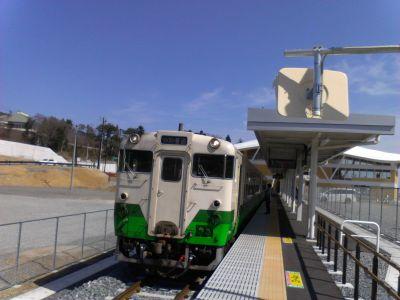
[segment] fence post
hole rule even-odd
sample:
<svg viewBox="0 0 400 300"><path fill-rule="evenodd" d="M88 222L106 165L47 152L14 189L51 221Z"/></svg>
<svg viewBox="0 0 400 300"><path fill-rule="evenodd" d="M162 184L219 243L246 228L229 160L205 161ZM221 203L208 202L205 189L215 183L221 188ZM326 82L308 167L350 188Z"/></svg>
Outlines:
<svg viewBox="0 0 400 300"><path fill-rule="evenodd" d="M108 210L106 210L105 222L104 233L104 252L106 248L106 242L107 228L108 214Z"/></svg>
<svg viewBox="0 0 400 300"><path fill-rule="evenodd" d="M368 221L370 221L371 206L371 187L369 187L369 202L368 217Z"/></svg>
<svg viewBox="0 0 400 300"><path fill-rule="evenodd" d="M16 260L15 278L15 284L17 284L19 282L18 277L19 264L20 248L21 241L22 229L23 222L19 222L18 239L17 247Z"/></svg>
<svg viewBox="0 0 400 300"><path fill-rule="evenodd" d="M319 233L320 231L319 226L316 226L316 238L317 242L316 244L318 248L320 244L319 237L320 239ZM320 216L321 215L317 214L316 219L317 224L319 225Z"/></svg>
<svg viewBox="0 0 400 300"><path fill-rule="evenodd" d="M383 188L381 188L381 196L380 200L381 204L380 213L380 220L379 225L382 226L382 221L383 205Z"/></svg>
<svg viewBox="0 0 400 300"><path fill-rule="evenodd" d="M336 228L335 231L335 239L334 256L334 272L337 272L338 258L338 245L339 237L338 228Z"/></svg>
<svg viewBox="0 0 400 300"><path fill-rule="evenodd" d="M395 193L395 191L397 195L396 200L396 211L395 228L395 239L397 242L398 238L398 204L399 200L398 191L397 189L394 189L393 193Z"/></svg>
<svg viewBox="0 0 400 300"><path fill-rule="evenodd" d="M59 217L57 217L56 220L55 238L54 240L53 259L53 270L55 270L56 264L56 257L57 249L58 235L59 221Z"/></svg>
<svg viewBox="0 0 400 300"><path fill-rule="evenodd" d="M400 274L398 277L398 284L397 282L398 286L397 289L397 293L400 297Z"/></svg>
<svg viewBox="0 0 400 300"><path fill-rule="evenodd" d="M377 283L374 278L373 280L372 278L372 283L371 298L372 300L376 300L377 298ZM378 257L375 255L374 254L373 260L372 271L375 276L378 276Z"/></svg>
<svg viewBox="0 0 400 300"><path fill-rule="evenodd" d="M318 222L318 232L317 234L319 243L318 241L318 245L320 251L322 248L322 243L321 224L322 224L321 217L319 217Z"/></svg>
<svg viewBox="0 0 400 300"><path fill-rule="evenodd" d="M330 262L331 250L331 225L332 224L328 223L328 237L327 254L327 261Z"/></svg>
<svg viewBox="0 0 400 300"><path fill-rule="evenodd" d="M325 224L326 226L326 223L324 219L322 222L322 226L323 228L321 232L322 232L322 254L326 253L325 252L325 237L326 231L325 233L326 228Z"/></svg>
<svg viewBox="0 0 400 300"><path fill-rule="evenodd" d="M85 235L86 221L86 213L84 213L83 228L82 238L81 253L81 258L83 258L84 252Z"/></svg>
<svg viewBox="0 0 400 300"><path fill-rule="evenodd" d="M359 216L358 220L361 220L361 202L362 198L361 194L362 196L361 190L360 188L360 195L358 203L359 203ZM356 202L357 200L357 193L356 195Z"/></svg>
<svg viewBox="0 0 400 300"><path fill-rule="evenodd" d="M355 194L351 193L351 219L353 219L353 207L354 203L353 205L354 199L354 195Z"/></svg>
<svg viewBox="0 0 400 300"><path fill-rule="evenodd" d="M354 293L354 299L358 300L359 296L359 266L358 262L355 262L355 276ZM358 242L357 241L356 248L356 259L359 260L360 260L360 246Z"/></svg>
<svg viewBox="0 0 400 300"><path fill-rule="evenodd" d="M342 284L346 284L347 260L347 255L348 255L346 251L347 249L347 245L348 241L347 239L347 235L345 235L344 238L344 245L343 256L342 273Z"/></svg>

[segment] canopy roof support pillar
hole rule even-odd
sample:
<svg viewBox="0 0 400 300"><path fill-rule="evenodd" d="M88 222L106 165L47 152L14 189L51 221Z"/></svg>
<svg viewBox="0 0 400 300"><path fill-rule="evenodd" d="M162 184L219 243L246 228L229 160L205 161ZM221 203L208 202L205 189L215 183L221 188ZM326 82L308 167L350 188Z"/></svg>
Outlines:
<svg viewBox="0 0 400 300"><path fill-rule="evenodd" d="M299 209L301 209L302 203L302 198L303 170L303 157L304 155L302 150L298 150L297 152L296 167L294 178L295 186L294 192L296 201L294 203L292 212L296 214L296 204L297 206L297 214ZM298 179L296 182L296 177L298 177Z"/></svg>
<svg viewBox="0 0 400 300"><path fill-rule="evenodd" d="M309 189L308 210L308 216L307 239L315 239L315 211L317 196L317 178L318 158L318 154L319 134L313 138L311 145L310 171L310 185Z"/></svg>

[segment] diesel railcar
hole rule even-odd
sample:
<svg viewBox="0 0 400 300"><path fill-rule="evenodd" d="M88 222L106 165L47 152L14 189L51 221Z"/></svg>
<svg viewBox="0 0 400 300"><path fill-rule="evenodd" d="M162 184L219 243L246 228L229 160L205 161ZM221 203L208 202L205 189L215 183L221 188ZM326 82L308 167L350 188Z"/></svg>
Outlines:
<svg viewBox="0 0 400 300"><path fill-rule="evenodd" d="M212 137L184 131L158 131L140 136L135 134L124 139L121 144L119 157L114 222L117 239L117 256L120 261L124 261L160 267L206 270L213 270L222 259L238 231L260 204L263 196L262 189L263 178L256 168L250 164L230 142Z"/></svg>

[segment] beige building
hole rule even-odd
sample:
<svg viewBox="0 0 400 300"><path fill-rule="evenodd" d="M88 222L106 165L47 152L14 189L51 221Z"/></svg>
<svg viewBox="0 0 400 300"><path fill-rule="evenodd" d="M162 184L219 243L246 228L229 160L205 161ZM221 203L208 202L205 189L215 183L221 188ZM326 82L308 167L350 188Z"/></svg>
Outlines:
<svg viewBox="0 0 400 300"><path fill-rule="evenodd" d="M321 186L346 186L353 185L374 188L399 188L399 181L398 172L400 165L400 154L385 152L357 146L352 148L344 153L329 160L323 164L319 165L318 176L318 184ZM259 145L257 140L252 140L234 145L239 150L268 178L272 178L272 173L268 168L260 150Z"/></svg>

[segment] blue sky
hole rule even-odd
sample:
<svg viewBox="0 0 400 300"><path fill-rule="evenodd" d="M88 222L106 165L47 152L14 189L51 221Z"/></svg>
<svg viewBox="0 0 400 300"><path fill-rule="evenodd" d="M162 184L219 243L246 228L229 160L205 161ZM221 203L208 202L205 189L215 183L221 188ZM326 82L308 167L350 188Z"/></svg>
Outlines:
<svg viewBox="0 0 400 300"><path fill-rule="evenodd" d="M185 123L185 128L204 131L222 136L229 134L236 140L253 138L253 134L246 130L246 107L276 108L272 82L280 67L311 66L313 61L308 58L284 58L284 49L309 48L315 45L338 46L395 44L400 42L400 28L398 20L400 1L155 1L96 1L68 0L64 1L44 0L36 1L0 0L0 111L21 110L32 114L39 113L72 119L76 122L98 124L102 115L124 128L141 124L148 130L176 129L179 121ZM347 72L350 80L350 112L400 115L400 54L329 57L325 67ZM383 137L379 149L400 152L399 135L395 137Z"/></svg>

